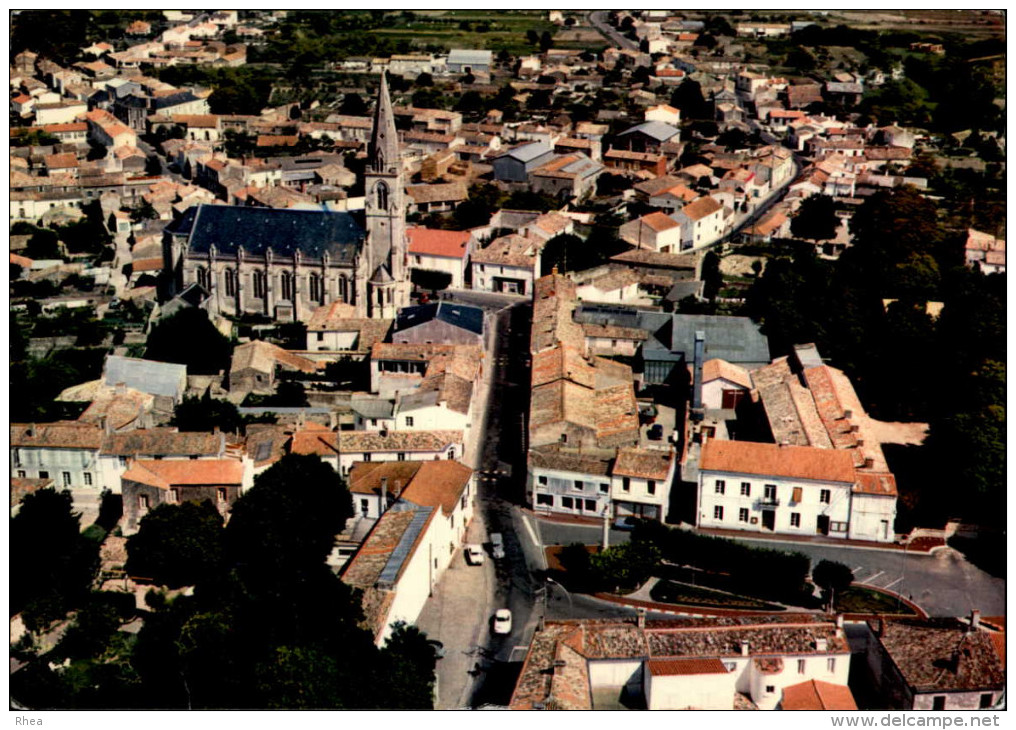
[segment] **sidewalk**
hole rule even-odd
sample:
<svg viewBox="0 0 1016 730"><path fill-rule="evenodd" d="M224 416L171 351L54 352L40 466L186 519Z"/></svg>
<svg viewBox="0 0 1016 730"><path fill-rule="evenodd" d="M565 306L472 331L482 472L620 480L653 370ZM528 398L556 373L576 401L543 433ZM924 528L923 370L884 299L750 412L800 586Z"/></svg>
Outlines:
<svg viewBox="0 0 1016 730"><path fill-rule="evenodd" d="M918 555L927 555L937 548L946 546L943 538L917 537L908 544L891 543L833 538L818 535L810 536L789 535L698 527L694 530L699 534L727 538L789 544L808 544L866 550L873 550L889 552L905 552Z"/></svg>
<svg viewBox="0 0 1016 730"><path fill-rule="evenodd" d="M474 677L469 673L482 659L478 649L487 643L491 610L488 599L494 593L494 565L489 559L481 566L467 565L464 558L464 550L459 549L420 614L415 624L431 638L443 642L445 656L437 662L436 672L438 681L434 708L440 710L467 708L473 689ZM487 538L481 515L477 510L477 515L468 527L465 538L466 543L484 543Z"/></svg>

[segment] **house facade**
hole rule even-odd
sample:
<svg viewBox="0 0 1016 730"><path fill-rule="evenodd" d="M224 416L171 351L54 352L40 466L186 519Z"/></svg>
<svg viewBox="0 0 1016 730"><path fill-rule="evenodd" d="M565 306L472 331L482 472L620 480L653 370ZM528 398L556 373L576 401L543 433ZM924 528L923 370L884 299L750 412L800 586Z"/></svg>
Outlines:
<svg viewBox="0 0 1016 730"><path fill-rule="evenodd" d="M141 521L148 512L162 504L178 504L188 501L210 501L223 516L228 518L229 510L242 493L244 465L240 460L231 459L201 461L181 460L136 460L121 477L125 518L124 534L136 533Z"/></svg>

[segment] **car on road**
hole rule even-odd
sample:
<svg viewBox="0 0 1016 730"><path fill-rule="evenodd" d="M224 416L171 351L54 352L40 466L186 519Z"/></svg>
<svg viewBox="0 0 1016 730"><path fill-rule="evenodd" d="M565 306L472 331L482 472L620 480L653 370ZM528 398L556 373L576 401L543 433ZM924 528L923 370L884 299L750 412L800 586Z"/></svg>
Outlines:
<svg viewBox="0 0 1016 730"><path fill-rule="evenodd" d="M511 633L512 627L512 615L509 609L503 608L496 611L494 615L493 624L493 629L495 634L506 635Z"/></svg>
<svg viewBox="0 0 1016 730"><path fill-rule="evenodd" d="M503 559L505 556L503 538L500 533L490 533L491 549L491 554L494 559Z"/></svg>
<svg viewBox="0 0 1016 730"><path fill-rule="evenodd" d="M485 561L485 556L481 546L477 544L467 544L465 548L465 555L467 563L471 565L482 565Z"/></svg>

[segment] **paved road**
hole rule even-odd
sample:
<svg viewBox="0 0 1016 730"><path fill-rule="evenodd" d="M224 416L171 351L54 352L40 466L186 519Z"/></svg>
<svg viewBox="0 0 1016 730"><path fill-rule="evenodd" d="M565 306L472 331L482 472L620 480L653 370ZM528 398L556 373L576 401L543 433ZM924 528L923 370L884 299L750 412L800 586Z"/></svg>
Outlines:
<svg viewBox="0 0 1016 730"><path fill-rule="evenodd" d="M587 14L587 18L591 26L603 35L615 46L630 50L638 50L639 44L624 36L611 27L607 21L608 11L595 11Z"/></svg>
<svg viewBox="0 0 1016 730"><path fill-rule="evenodd" d="M745 543L771 548L800 552L811 558L813 563L826 559L844 563L853 570L857 581L903 594L933 616L967 616L973 608L981 609L983 615L1000 615L1005 613L1005 580L990 575L972 564L956 551L948 548L928 554L797 543L779 543L767 540L743 539ZM545 544L599 543L601 529L595 526L569 525L540 520L539 531ZM612 530L610 536L611 545L628 540L630 533Z"/></svg>

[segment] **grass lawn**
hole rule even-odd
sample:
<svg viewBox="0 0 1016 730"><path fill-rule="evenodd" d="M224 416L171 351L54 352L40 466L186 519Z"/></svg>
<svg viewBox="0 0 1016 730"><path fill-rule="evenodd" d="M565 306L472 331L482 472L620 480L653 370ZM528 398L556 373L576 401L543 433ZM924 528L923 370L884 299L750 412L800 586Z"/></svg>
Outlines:
<svg viewBox="0 0 1016 730"><path fill-rule="evenodd" d="M886 594L868 589L854 586L835 597L835 605L837 612L850 613L881 613L890 614L897 613L914 615L913 611L903 602Z"/></svg>
<svg viewBox="0 0 1016 730"><path fill-rule="evenodd" d="M650 593L653 600L663 603L668 603L704 607L734 609L770 611L783 611L783 607L746 597L733 595L695 586L662 580L653 587Z"/></svg>

